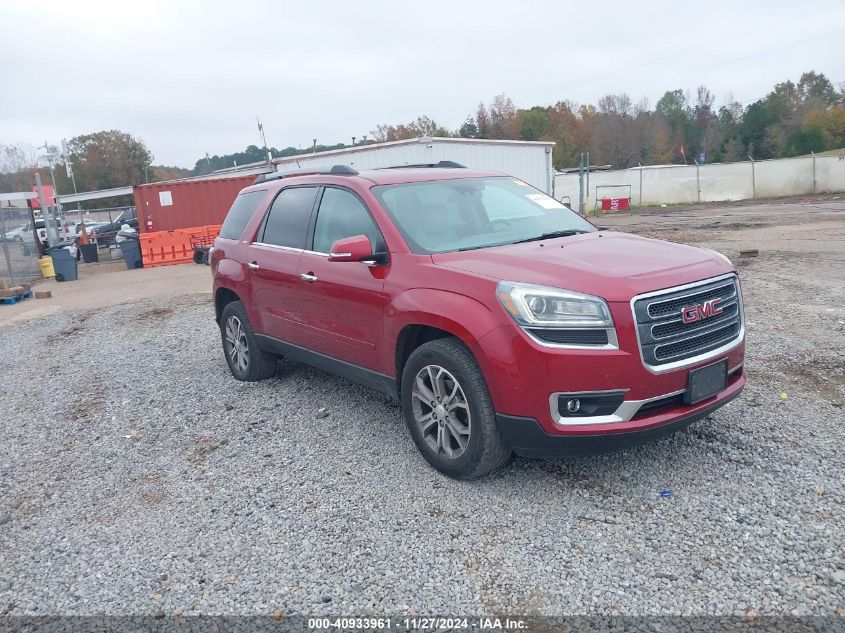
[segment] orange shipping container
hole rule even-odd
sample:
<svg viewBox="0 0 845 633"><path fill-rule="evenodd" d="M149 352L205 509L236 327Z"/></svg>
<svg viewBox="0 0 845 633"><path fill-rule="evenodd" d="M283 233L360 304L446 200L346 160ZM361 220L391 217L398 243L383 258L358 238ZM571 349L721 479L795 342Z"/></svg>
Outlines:
<svg viewBox="0 0 845 633"><path fill-rule="evenodd" d="M188 179L138 185L134 187L134 196L140 232L152 232L221 224L235 198L241 190L254 182L256 175L222 178Z"/></svg>

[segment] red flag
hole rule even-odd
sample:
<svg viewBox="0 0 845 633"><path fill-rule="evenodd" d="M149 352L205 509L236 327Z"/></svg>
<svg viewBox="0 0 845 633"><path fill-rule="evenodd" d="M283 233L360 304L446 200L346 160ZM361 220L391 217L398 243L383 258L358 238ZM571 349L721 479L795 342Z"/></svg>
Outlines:
<svg viewBox="0 0 845 633"><path fill-rule="evenodd" d="M685 158L685 153L684 148L682 145L680 148L680 152Z"/></svg>

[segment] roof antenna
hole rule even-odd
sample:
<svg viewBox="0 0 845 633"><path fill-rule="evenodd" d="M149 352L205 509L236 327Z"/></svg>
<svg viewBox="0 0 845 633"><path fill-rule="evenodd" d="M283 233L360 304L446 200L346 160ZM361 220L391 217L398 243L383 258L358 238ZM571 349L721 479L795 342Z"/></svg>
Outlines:
<svg viewBox="0 0 845 633"><path fill-rule="evenodd" d="M267 164L271 163L272 159L271 154L267 146L263 125L260 120L257 114L256 117L257 125L262 141L262 145L267 157Z"/></svg>

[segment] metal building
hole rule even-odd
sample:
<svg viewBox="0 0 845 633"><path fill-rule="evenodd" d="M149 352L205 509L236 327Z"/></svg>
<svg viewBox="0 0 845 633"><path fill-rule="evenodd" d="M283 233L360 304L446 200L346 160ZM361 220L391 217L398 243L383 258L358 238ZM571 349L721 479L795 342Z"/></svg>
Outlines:
<svg viewBox="0 0 845 633"><path fill-rule="evenodd" d="M553 142L472 139L437 137L421 137L412 139L364 145L341 149L274 159L277 170L282 171L296 168L325 167L337 164L346 164L361 170L403 165L426 164L447 160L462 164L469 168L502 172L517 177L547 193L553 194L554 176L552 157Z"/></svg>

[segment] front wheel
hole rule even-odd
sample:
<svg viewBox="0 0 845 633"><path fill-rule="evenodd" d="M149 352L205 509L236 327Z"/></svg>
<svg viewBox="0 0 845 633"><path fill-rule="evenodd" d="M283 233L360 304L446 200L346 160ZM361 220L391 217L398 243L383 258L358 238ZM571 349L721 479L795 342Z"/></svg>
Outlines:
<svg viewBox="0 0 845 633"><path fill-rule="evenodd" d="M262 350L259 345L242 304L239 300L226 305L221 314L220 325L223 348L227 363L232 374L237 380L251 382L262 380L274 376L277 366L277 357Z"/></svg>
<svg viewBox="0 0 845 633"><path fill-rule="evenodd" d="M511 449L503 441L496 425L494 410L486 383L470 351L456 339L446 337L423 344L412 353L403 369L401 393L403 413L412 438L426 460L437 470L455 479L469 479L482 476L502 466L511 457Z"/></svg>

